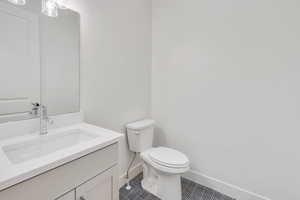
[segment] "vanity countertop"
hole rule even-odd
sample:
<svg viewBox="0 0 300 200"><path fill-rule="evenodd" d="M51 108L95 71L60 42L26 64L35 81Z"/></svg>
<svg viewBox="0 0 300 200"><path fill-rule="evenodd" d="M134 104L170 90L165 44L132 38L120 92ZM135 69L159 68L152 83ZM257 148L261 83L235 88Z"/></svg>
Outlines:
<svg viewBox="0 0 300 200"><path fill-rule="evenodd" d="M37 134L30 134L0 141L0 191L23 181L31 178L38 175L81 157L98 150L115 143L119 141L119 139L124 136L119 133L99 127L95 126L85 123L81 123L73 125L62 128L49 130L48 134L44 136ZM81 142L75 145L71 145L70 147L62 148L47 154L30 159L29 160L15 163L10 160L4 150L8 146L12 146L15 144L27 142L27 145L30 141L37 140L50 136L50 137L69 132L75 130L90 133L97 136L96 137L86 141ZM56 137L57 142L59 144L59 137Z"/></svg>

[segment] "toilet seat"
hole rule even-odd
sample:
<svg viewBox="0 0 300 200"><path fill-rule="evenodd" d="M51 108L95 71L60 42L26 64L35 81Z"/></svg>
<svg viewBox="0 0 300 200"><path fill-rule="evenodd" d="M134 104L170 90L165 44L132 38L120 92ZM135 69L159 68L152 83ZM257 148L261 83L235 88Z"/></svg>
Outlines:
<svg viewBox="0 0 300 200"><path fill-rule="evenodd" d="M149 152L149 156L151 160L158 164L166 167L175 168L185 168L189 166L189 161L187 157L182 153L176 150L169 148L163 147L159 147L157 148L153 148L152 151Z"/></svg>
<svg viewBox="0 0 300 200"><path fill-rule="evenodd" d="M189 171L189 161L187 157L182 153L178 151L164 147L158 147L156 148L152 148L145 151L141 153L141 156L143 160L156 169L162 172L168 173L171 174L178 174L185 173L188 169ZM169 155L170 157L167 156Z"/></svg>

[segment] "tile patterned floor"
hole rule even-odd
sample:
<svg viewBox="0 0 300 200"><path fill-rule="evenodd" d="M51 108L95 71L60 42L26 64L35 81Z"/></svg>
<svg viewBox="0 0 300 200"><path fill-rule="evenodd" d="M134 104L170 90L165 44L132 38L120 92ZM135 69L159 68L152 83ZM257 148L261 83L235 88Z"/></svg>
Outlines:
<svg viewBox="0 0 300 200"><path fill-rule="evenodd" d="M202 186L191 181L186 179L182 178L182 200L235 200L231 198L218 192L206 187ZM160 199L153 195L143 190L141 186L142 174L141 174L136 177L130 182L132 187L131 191L127 191L124 185L120 190L120 200L160 200Z"/></svg>

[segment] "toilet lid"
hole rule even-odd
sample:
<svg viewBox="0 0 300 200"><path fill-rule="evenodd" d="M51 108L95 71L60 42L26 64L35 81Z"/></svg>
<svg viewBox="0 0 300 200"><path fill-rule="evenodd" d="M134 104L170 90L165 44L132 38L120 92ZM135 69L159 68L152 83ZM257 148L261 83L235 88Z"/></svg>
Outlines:
<svg viewBox="0 0 300 200"><path fill-rule="evenodd" d="M184 168L189 166L189 161L187 157L182 153L176 150L164 147L158 147L158 148L151 149L153 150L149 153L149 158L150 156L151 160L158 164L168 167L175 168Z"/></svg>

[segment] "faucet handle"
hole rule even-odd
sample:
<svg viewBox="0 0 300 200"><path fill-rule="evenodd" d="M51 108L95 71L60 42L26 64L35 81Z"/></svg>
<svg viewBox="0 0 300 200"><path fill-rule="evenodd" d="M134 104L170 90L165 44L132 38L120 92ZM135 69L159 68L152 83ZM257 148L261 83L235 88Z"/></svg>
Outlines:
<svg viewBox="0 0 300 200"><path fill-rule="evenodd" d="M31 103L32 107L30 114L37 116L41 105L39 105L41 104L37 102L35 103L33 102Z"/></svg>
<svg viewBox="0 0 300 200"><path fill-rule="evenodd" d="M41 105L37 102L31 102L32 106L37 107L39 107Z"/></svg>

